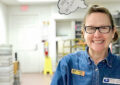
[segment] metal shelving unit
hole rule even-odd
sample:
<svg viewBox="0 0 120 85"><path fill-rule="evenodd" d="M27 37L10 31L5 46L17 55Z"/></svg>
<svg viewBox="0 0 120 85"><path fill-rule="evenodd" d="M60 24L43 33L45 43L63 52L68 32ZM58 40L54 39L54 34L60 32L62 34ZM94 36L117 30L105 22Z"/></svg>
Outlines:
<svg viewBox="0 0 120 85"><path fill-rule="evenodd" d="M57 60L56 58L57 61L56 62L58 63L60 59L66 55L77 51L84 50L85 50L85 47L86 45L83 40L77 39L78 40L74 39L66 39L68 40L64 40L58 41L56 42L57 46L56 45L57 51Z"/></svg>
<svg viewBox="0 0 120 85"><path fill-rule="evenodd" d="M75 21L75 38L81 38L81 33L82 35L81 30L81 23L83 22L79 21Z"/></svg>
<svg viewBox="0 0 120 85"><path fill-rule="evenodd" d="M0 45L0 85L13 85L14 80L13 77L14 76L13 71L12 57L12 46L10 45Z"/></svg>
<svg viewBox="0 0 120 85"><path fill-rule="evenodd" d="M118 14L113 16L115 20L114 20L116 24L117 29L119 37L119 39L115 42L112 44L112 53L116 54L116 55L120 56L120 13L118 13Z"/></svg>
<svg viewBox="0 0 120 85"><path fill-rule="evenodd" d="M75 51L75 49L73 48L75 44L73 40L70 39L66 40L57 41L56 45L57 43L57 61L58 63L60 59L64 56Z"/></svg>

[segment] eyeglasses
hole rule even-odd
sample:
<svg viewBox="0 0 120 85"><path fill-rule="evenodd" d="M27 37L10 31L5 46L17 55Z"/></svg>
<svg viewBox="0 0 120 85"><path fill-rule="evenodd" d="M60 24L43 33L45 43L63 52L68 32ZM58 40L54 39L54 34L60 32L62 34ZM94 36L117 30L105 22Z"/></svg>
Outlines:
<svg viewBox="0 0 120 85"><path fill-rule="evenodd" d="M96 29L98 29L100 33L104 33L103 34L111 32L110 31L111 28L112 30L112 26L105 26L97 27L89 26L85 26L85 29L86 33L92 34L96 32Z"/></svg>

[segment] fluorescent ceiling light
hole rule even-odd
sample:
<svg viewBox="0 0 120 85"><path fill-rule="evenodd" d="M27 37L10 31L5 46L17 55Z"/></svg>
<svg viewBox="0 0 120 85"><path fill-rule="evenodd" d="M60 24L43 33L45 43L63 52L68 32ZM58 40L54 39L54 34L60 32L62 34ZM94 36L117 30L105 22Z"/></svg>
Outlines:
<svg viewBox="0 0 120 85"><path fill-rule="evenodd" d="M20 2L55 2L59 0L57 0L17 0Z"/></svg>

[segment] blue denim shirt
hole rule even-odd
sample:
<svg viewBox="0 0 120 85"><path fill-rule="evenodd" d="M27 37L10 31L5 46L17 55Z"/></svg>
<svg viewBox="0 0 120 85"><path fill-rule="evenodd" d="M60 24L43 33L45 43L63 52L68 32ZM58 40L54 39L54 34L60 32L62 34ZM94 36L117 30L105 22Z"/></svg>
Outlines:
<svg viewBox="0 0 120 85"><path fill-rule="evenodd" d="M103 60L96 65L94 63L88 54L87 49L88 49L87 47L86 51L82 51L70 54L66 56L61 59L58 65L55 73L52 80L51 85L120 85L120 57L112 54L109 48L108 51L108 56Z"/></svg>

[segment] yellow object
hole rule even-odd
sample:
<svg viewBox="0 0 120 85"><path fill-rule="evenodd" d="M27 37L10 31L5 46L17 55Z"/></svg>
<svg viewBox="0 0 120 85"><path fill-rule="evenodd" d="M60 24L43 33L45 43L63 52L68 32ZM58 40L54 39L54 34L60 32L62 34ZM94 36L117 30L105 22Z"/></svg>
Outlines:
<svg viewBox="0 0 120 85"><path fill-rule="evenodd" d="M19 67L19 63L20 62L16 61L12 64L14 64L14 74L17 74Z"/></svg>
<svg viewBox="0 0 120 85"><path fill-rule="evenodd" d="M49 57L45 57L45 61L44 70L44 74L46 75L48 73L52 75L53 74L52 69L52 65L51 58Z"/></svg>
<svg viewBox="0 0 120 85"><path fill-rule="evenodd" d="M48 46L48 42L46 40L45 44L46 48Z"/></svg>
<svg viewBox="0 0 120 85"><path fill-rule="evenodd" d="M85 72L80 70L72 69L71 72L73 74L80 75L81 76L85 76Z"/></svg>
<svg viewBox="0 0 120 85"><path fill-rule="evenodd" d="M85 50L86 44L84 41L80 40L79 39L78 45L82 46L83 50Z"/></svg>

